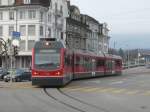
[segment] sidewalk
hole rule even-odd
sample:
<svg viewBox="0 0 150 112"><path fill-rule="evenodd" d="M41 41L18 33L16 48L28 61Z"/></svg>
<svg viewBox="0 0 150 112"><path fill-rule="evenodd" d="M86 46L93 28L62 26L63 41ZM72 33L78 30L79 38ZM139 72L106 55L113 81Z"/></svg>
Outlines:
<svg viewBox="0 0 150 112"><path fill-rule="evenodd" d="M150 73L150 69L149 69L145 67L137 67L135 68L131 68L123 70L123 74L124 73L130 74L128 73L132 74L133 72L133 74L136 73Z"/></svg>
<svg viewBox="0 0 150 112"><path fill-rule="evenodd" d="M31 82L11 82L13 83L9 82L0 81L0 88L34 88L36 86L32 86Z"/></svg>

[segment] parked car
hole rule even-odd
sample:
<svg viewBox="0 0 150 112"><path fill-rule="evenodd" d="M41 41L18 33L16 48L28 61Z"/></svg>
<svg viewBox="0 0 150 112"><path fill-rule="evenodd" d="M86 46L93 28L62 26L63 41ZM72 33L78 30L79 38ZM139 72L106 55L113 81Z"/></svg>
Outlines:
<svg viewBox="0 0 150 112"><path fill-rule="evenodd" d="M0 68L0 80L3 80L5 78L3 77L9 74L9 73L6 69L2 68Z"/></svg>
<svg viewBox="0 0 150 112"><path fill-rule="evenodd" d="M4 81L7 82L11 80L12 77L12 81L15 82L20 82L24 80L29 80L30 82L31 78L31 72L30 71L26 71L22 69L18 69L14 72L16 73L10 74L4 77Z"/></svg>

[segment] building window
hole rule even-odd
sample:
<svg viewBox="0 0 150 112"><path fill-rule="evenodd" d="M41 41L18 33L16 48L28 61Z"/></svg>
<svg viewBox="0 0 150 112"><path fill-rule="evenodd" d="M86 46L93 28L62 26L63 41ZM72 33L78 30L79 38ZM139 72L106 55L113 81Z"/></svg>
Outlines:
<svg viewBox="0 0 150 112"><path fill-rule="evenodd" d="M12 32L14 31L14 26L9 26L9 36L12 36Z"/></svg>
<svg viewBox="0 0 150 112"><path fill-rule="evenodd" d="M29 15L29 19L35 19L36 17L36 11L34 10L29 10L28 15L29 13L28 17Z"/></svg>
<svg viewBox="0 0 150 112"><path fill-rule="evenodd" d="M57 12L58 8L58 6L56 2L55 4L55 12Z"/></svg>
<svg viewBox="0 0 150 112"><path fill-rule="evenodd" d="M34 48L35 41L36 40L28 40L28 50L32 50L33 46Z"/></svg>
<svg viewBox="0 0 150 112"><path fill-rule="evenodd" d="M10 11L9 14L9 18L10 20L14 20L14 11Z"/></svg>
<svg viewBox="0 0 150 112"><path fill-rule="evenodd" d="M40 26L40 36L43 36L43 26Z"/></svg>
<svg viewBox="0 0 150 112"><path fill-rule="evenodd" d="M51 35L51 30L52 29L48 28L48 36L50 39Z"/></svg>
<svg viewBox="0 0 150 112"><path fill-rule="evenodd" d="M60 11L63 15L63 6L61 4Z"/></svg>
<svg viewBox="0 0 150 112"><path fill-rule="evenodd" d="M43 14L44 16L43 12L40 12L40 20L43 21L43 16L44 18Z"/></svg>
<svg viewBox="0 0 150 112"><path fill-rule="evenodd" d="M29 25L28 28L28 35L31 36L35 36L35 25Z"/></svg>
<svg viewBox="0 0 150 112"><path fill-rule="evenodd" d="M20 30L21 36L25 36L26 34L26 26L24 25L20 25Z"/></svg>
<svg viewBox="0 0 150 112"><path fill-rule="evenodd" d="M19 48L21 51L25 51L25 40L20 40L20 47Z"/></svg>
<svg viewBox="0 0 150 112"><path fill-rule="evenodd" d="M20 11L20 19L25 19L25 11Z"/></svg>
<svg viewBox="0 0 150 112"><path fill-rule="evenodd" d="M3 20L3 12L0 12L0 20Z"/></svg>
<svg viewBox="0 0 150 112"><path fill-rule="evenodd" d="M14 4L14 0L8 0L8 5L13 5Z"/></svg>
<svg viewBox="0 0 150 112"><path fill-rule="evenodd" d="M3 28L4 27L0 26L0 36L3 36Z"/></svg>
<svg viewBox="0 0 150 112"><path fill-rule="evenodd" d="M30 4L31 2L31 0L24 0L24 4Z"/></svg>
<svg viewBox="0 0 150 112"><path fill-rule="evenodd" d="M51 20L51 16L52 15L48 14L48 22L52 21Z"/></svg>

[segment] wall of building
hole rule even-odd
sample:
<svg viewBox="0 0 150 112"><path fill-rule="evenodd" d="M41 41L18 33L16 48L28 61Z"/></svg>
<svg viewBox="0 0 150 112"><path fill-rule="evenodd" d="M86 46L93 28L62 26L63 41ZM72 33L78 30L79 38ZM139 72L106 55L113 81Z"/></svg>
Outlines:
<svg viewBox="0 0 150 112"><path fill-rule="evenodd" d="M11 39L12 35L11 33L12 31L16 31L21 32L20 50L16 63L14 66L19 67L26 67L24 68L31 66L31 50L34 45L35 41L39 40L41 38L57 38L57 40L60 40L64 42L64 44L68 45L68 43L65 43L70 41L70 48L80 49L85 50L91 51L97 54L101 53L103 52L108 53L109 41L110 37L109 39L108 33L109 31L106 23L102 24L101 24L95 19L87 15L85 15L81 14L79 8L75 6L71 7L69 6L70 2L66 2L69 0L28 0L28 2L24 3L24 0L14 0L10 2L10 0L2 0L2 2L0 5L0 37L4 38L4 40L6 40ZM72 35L68 38L65 37L69 36L68 31ZM10 12L12 16L10 19Z"/></svg>
<svg viewBox="0 0 150 112"><path fill-rule="evenodd" d="M13 31L17 31L21 33L20 50L18 57L16 58L16 62L13 66L20 67L26 67L24 68L31 66L31 50L34 45L35 41L39 40L41 38L54 38L61 39L61 35L63 35L63 39L65 40L66 24L66 18L68 15L67 3L66 0L51 0L51 5L50 3L48 7L48 2L47 2L40 0L37 1L33 0L30 1L24 5L24 0L16 0L16 3L12 5L12 3L8 8L8 1L6 0L2 0L2 4L0 4L0 14L2 11L2 20L0 20L0 26L2 29L0 28L0 37L4 38L4 40L6 40L11 39L12 35L10 34L9 33L9 28L11 25L11 32ZM10 12L14 12L12 20L11 18L10 20ZM54 5L57 4L57 7Z"/></svg>

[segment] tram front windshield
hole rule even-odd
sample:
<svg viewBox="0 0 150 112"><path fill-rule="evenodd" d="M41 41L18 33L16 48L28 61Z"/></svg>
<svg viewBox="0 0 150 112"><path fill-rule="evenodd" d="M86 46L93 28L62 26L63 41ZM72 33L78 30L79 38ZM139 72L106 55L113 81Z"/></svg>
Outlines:
<svg viewBox="0 0 150 112"><path fill-rule="evenodd" d="M46 49L48 50L45 49L41 50L43 49L36 51L35 52L35 65L36 69L38 69L51 70L58 69L60 66L60 52L57 50L52 50Z"/></svg>

